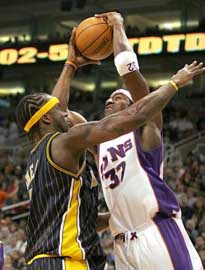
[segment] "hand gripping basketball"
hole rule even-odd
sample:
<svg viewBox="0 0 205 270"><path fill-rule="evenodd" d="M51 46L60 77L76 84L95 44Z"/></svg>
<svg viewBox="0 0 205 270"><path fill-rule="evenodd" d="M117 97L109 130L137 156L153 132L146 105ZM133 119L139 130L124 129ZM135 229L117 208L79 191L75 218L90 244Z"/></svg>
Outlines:
<svg viewBox="0 0 205 270"><path fill-rule="evenodd" d="M109 26L110 25L112 27L119 25L123 25L124 20L120 13L116 12L106 12L108 13L96 14L95 13L95 17L100 18L102 18L106 20Z"/></svg>
<svg viewBox="0 0 205 270"><path fill-rule="evenodd" d="M95 64L100 65L101 63L100 61L96 60L91 60L84 57L80 55L80 54L77 50L75 44L75 42L76 28L73 28L71 36L69 42L68 53L68 57L66 62L71 62L78 67L79 67L90 64Z"/></svg>
<svg viewBox="0 0 205 270"><path fill-rule="evenodd" d="M106 58L112 54L113 50L113 34L112 27L108 25L107 21L103 18L100 18L92 17L85 20L80 23L76 30L75 40L76 46L80 53L80 54L89 59L96 60L102 60Z"/></svg>

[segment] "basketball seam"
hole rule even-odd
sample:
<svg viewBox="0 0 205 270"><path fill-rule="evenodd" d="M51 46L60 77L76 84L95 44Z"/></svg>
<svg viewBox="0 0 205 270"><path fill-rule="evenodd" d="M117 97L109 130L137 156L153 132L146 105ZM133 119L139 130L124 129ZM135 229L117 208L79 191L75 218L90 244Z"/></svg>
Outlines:
<svg viewBox="0 0 205 270"><path fill-rule="evenodd" d="M88 29L89 28L95 25L106 24L105 22L101 22L103 23L99 23L93 24L88 26L82 30L81 31L76 37L76 41L77 41L81 33Z"/></svg>
<svg viewBox="0 0 205 270"><path fill-rule="evenodd" d="M100 34L96 39L89 44L90 45L86 47L81 53L83 53L91 46L97 41L100 36L104 34L108 29L109 31L109 25L106 30L101 33Z"/></svg>
<svg viewBox="0 0 205 270"><path fill-rule="evenodd" d="M99 54L105 54L106 51L107 53L107 49L108 51L112 44L112 39L106 44L107 45L95 54L101 53ZM113 52L109 54L109 56L114 52L112 51ZM100 58L99 60L101 60Z"/></svg>
<svg viewBox="0 0 205 270"><path fill-rule="evenodd" d="M112 44L113 40L111 38L110 40L107 47L105 46L104 52L103 50L100 51L101 53L102 54L108 50L108 47L109 49Z"/></svg>

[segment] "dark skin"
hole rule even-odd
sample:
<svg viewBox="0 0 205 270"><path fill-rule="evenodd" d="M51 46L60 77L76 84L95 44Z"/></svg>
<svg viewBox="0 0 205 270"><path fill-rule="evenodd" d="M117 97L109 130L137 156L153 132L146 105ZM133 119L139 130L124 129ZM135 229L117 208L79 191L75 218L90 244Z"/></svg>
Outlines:
<svg viewBox="0 0 205 270"><path fill-rule="evenodd" d="M167 104L176 93L175 88L169 83L138 101L124 110L110 115L99 121L82 124L69 128L68 114L61 110L60 106L56 105L52 110L43 116L39 122L40 126L40 134L35 134L34 139L36 142L45 134L50 132L61 131L60 135L54 138L51 147L51 154L53 161L62 167L74 173L78 172L81 166L80 161L84 155L86 149L93 146L116 138L133 130L142 126L167 105ZM198 65L193 63L185 69L179 70L177 74L172 77L172 78L180 88L187 84L197 75L205 71L202 64ZM45 95L45 102L51 97Z"/></svg>
<svg viewBox="0 0 205 270"><path fill-rule="evenodd" d="M76 112L72 111L68 109L68 104L70 93L70 84L75 72L74 68L71 66L67 66L65 65L55 86L52 91L52 96L54 96L58 98L60 102L61 108L68 114L70 119L73 124L74 125L87 122L86 121L86 120L83 116ZM67 59L72 62L77 66L77 68L90 64L94 64L101 65L100 61L94 61L86 58L78 54L76 50L75 49L74 43L75 35L75 27L72 32L71 37L69 41L68 53L68 57Z"/></svg>

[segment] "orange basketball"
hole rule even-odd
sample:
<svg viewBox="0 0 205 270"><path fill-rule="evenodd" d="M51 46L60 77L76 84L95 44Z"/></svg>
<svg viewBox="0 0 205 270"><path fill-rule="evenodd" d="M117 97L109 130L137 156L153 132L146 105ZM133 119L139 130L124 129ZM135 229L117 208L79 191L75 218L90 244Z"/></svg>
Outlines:
<svg viewBox="0 0 205 270"><path fill-rule="evenodd" d="M76 30L76 36L75 38L76 46L80 53L85 57L94 60L101 60L106 58L112 54L113 50L113 36L112 27L110 27L104 19L100 18L90 17L80 23Z"/></svg>

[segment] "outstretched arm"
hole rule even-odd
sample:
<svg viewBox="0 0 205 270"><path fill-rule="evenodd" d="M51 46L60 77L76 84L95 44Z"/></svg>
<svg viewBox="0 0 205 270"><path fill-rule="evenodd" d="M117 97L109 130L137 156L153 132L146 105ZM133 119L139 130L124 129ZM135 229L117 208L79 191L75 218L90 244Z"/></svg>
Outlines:
<svg viewBox="0 0 205 270"><path fill-rule="evenodd" d="M98 122L93 122L85 124L79 125L70 129L68 133L65 133L59 136L59 141L61 136L61 141L65 148L74 149L74 153L77 149L80 151L94 145L116 138L133 130L143 125L148 121L153 118L153 116L164 108L170 100L176 93L176 88L180 88L186 85L197 75L205 71L205 68L202 68L203 64L201 62L198 66L195 62L190 65L187 65L182 69L177 72L177 74L172 77L170 82L165 85L161 87L156 91L148 95L135 103L123 111L115 114L110 115L103 119ZM74 146L73 141L76 141Z"/></svg>

